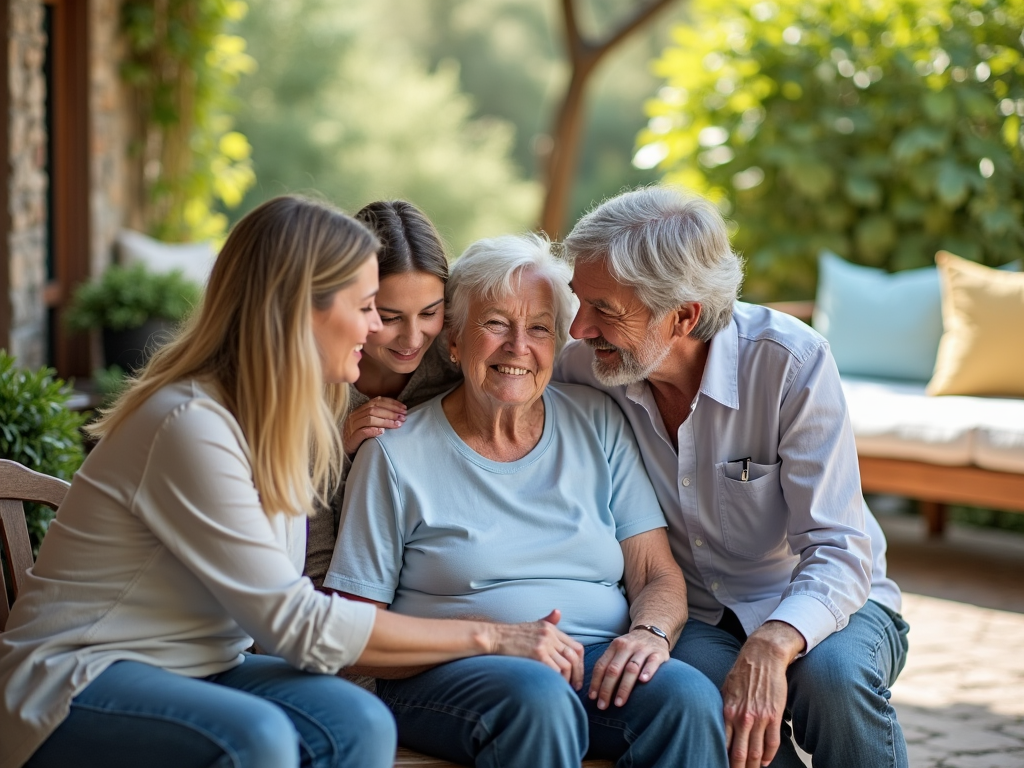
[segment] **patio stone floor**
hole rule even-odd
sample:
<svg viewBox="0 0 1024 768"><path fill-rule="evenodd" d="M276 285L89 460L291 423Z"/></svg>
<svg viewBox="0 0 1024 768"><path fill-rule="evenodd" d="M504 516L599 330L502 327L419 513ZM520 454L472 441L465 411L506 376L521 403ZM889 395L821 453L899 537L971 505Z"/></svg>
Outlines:
<svg viewBox="0 0 1024 768"><path fill-rule="evenodd" d="M908 517L879 518L889 538L889 571L904 590L904 615L911 624L909 661L893 689L893 700L906 735L911 768L1024 768L1024 535L951 526L943 541L926 541L919 519Z"/></svg>

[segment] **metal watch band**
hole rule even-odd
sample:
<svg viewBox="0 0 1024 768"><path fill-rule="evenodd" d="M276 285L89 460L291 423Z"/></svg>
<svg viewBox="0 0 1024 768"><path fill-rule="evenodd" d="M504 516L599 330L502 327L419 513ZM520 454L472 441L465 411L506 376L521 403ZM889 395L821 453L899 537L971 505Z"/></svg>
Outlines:
<svg viewBox="0 0 1024 768"><path fill-rule="evenodd" d="M630 630L642 629L648 631L664 640L671 646L670 640L665 632L657 626L639 624L633 626Z"/></svg>

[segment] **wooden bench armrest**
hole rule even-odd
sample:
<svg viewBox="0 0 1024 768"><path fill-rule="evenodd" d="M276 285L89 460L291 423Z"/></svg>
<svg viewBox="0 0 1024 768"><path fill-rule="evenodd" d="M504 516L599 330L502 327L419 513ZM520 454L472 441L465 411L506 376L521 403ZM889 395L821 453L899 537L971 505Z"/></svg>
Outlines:
<svg viewBox="0 0 1024 768"><path fill-rule="evenodd" d="M813 300L806 300L804 301L793 301L771 302L764 303L763 306L788 314L806 322L810 324L812 317L815 305Z"/></svg>

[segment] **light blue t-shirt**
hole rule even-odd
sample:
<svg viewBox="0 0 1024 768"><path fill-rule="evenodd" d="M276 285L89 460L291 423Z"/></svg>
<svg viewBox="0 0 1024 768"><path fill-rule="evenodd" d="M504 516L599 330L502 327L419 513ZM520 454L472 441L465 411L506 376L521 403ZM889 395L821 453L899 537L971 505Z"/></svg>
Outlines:
<svg viewBox="0 0 1024 768"><path fill-rule="evenodd" d="M617 405L606 395L586 386L553 383L544 391L545 423L539 443L522 459L506 463L487 460L467 446L448 423L439 396L410 411L404 426L362 444L349 475L337 544L324 586L385 603L401 614L437 618L482 618L503 622L537 621L556 607L562 610L561 629L585 644L603 642L629 631L628 606L620 585L623 575L622 540L667 525L656 496L642 464L635 438Z"/></svg>

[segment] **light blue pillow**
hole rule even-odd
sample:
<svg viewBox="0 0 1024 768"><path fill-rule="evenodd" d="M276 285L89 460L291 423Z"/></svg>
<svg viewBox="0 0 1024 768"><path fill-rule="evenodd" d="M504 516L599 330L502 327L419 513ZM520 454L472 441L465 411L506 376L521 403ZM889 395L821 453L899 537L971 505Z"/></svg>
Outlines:
<svg viewBox="0 0 1024 768"><path fill-rule="evenodd" d="M937 268L931 267L889 273L884 270L852 264L831 252L823 250L819 257L819 274L813 321L814 327L827 338L841 374L921 381L928 381L932 376L943 327L941 309L941 290ZM998 267L1005 271L1019 272L1023 266L1019 260Z"/></svg>
<svg viewBox="0 0 1024 768"><path fill-rule="evenodd" d="M924 381L931 378L943 329L939 276L936 268L932 267L889 273L884 270L852 264L825 250L819 257L819 275L813 322L814 327L827 338L841 374Z"/></svg>

